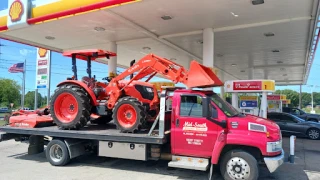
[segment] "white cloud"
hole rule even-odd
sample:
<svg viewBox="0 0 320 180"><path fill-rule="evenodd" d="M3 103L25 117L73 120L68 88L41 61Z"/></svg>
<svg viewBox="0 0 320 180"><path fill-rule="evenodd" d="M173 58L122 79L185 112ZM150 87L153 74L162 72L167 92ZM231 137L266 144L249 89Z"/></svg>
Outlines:
<svg viewBox="0 0 320 180"><path fill-rule="evenodd" d="M19 49L20 55L24 56L28 56L27 55L35 53L35 50L21 49L20 51Z"/></svg>

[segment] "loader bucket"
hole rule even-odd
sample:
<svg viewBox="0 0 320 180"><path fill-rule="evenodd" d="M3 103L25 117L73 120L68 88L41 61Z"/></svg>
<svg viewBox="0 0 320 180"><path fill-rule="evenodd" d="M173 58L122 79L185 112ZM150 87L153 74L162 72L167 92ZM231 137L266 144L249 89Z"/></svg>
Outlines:
<svg viewBox="0 0 320 180"><path fill-rule="evenodd" d="M212 70L208 67L204 66L193 60L190 65L190 68L188 74L188 79L186 85L190 88L203 88L212 87L223 86L223 83Z"/></svg>

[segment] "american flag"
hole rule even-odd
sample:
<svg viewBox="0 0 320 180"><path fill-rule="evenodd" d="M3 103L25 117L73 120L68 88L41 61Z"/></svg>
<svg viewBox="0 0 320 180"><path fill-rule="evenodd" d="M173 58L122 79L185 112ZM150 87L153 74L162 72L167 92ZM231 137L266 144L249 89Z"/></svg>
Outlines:
<svg viewBox="0 0 320 180"><path fill-rule="evenodd" d="M24 63L17 63L13 65L7 70L11 73L15 73L24 72Z"/></svg>

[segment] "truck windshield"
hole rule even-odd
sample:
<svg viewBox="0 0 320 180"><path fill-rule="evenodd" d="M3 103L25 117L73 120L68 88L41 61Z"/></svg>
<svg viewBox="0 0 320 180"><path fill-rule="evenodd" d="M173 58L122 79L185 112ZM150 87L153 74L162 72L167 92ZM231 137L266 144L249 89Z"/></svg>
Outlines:
<svg viewBox="0 0 320 180"><path fill-rule="evenodd" d="M234 107L221 98L216 94L214 94L210 96L211 100L225 113L228 117L232 117L236 116L240 114Z"/></svg>

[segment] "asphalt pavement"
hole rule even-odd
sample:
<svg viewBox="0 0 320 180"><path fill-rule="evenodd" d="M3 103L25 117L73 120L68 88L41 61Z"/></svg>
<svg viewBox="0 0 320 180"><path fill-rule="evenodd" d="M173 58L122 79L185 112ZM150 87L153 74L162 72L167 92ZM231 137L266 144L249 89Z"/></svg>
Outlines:
<svg viewBox="0 0 320 180"><path fill-rule="evenodd" d="M147 162L121 159L98 157L91 155L85 155L72 160L71 163L64 167L55 167L50 165L47 161L44 153L33 155L27 155L27 150L28 144L16 142L12 140L0 143L0 180L37 180L85 180L106 179L110 180L114 179L119 180L154 180L167 179L165 180L181 179L188 180L192 179L207 180L207 172L168 168L166 160L157 162L151 161ZM287 162L274 173L270 174L264 164L260 166L261 180L318 180L320 179L320 167L317 162L320 162L320 141L313 141L306 139L297 139L296 144L296 153L295 164L290 164ZM289 152L289 138L283 138L285 152ZM214 179L221 180L222 178L215 168Z"/></svg>

